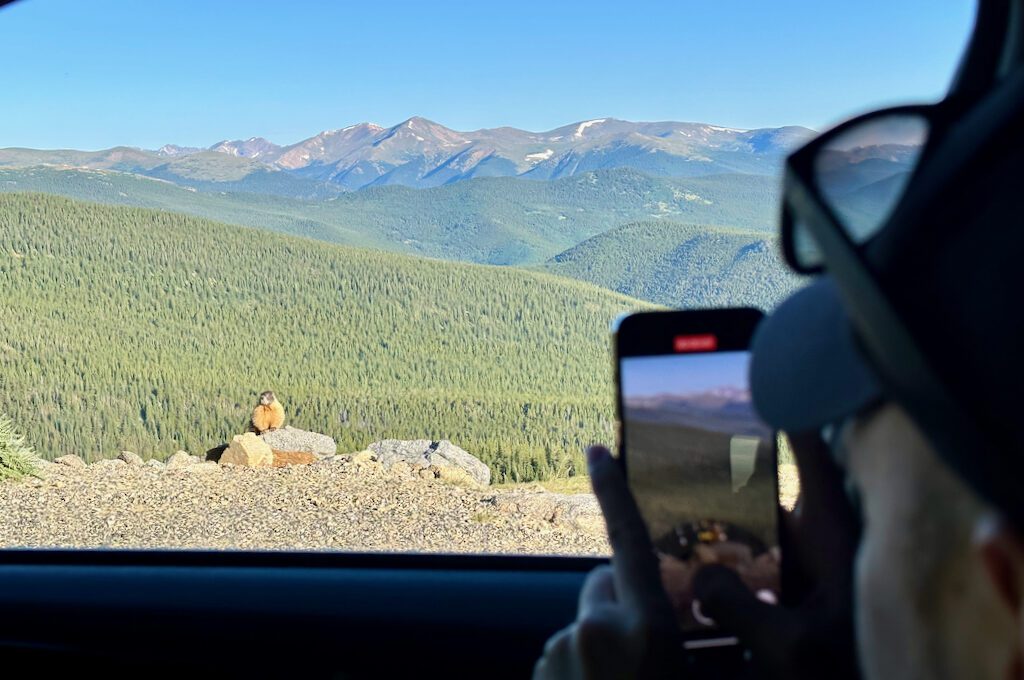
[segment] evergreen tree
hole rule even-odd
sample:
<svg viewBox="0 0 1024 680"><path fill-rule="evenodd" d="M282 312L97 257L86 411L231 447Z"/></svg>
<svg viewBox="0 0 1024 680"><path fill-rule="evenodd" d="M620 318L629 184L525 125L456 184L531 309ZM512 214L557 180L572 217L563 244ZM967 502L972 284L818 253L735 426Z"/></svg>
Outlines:
<svg viewBox="0 0 1024 680"><path fill-rule="evenodd" d="M272 388L287 408L290 425L333 435L342 451L356 451L379 439L449 439L490 465L496 482L542 478L562 473L559 460L582 460L583 445L613 437L614 411L608 324L618 313L643 304L587 284L510 268L452 263L334 245L167 212L87 204L45 194L0 194L0 317L6 321L0 340L0 410L9 413L45 459L73 452L89 460L113 456L125 449L161 459L181 448L199 454L244 430L258 393Z"/></svg>
<svg viewBox="0 0 1024 680"><path fill-rule="evenodd" d="M18 434L11 419L0 413L0 481L12 479L16 480L28 476L38 475L39 459L31 448L27 446L24 438Z"/></svg>

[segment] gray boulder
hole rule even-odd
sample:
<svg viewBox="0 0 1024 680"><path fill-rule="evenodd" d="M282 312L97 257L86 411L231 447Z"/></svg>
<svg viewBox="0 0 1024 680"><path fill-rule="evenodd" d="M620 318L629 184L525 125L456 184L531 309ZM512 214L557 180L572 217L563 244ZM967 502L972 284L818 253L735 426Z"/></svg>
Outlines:
<svg viewBox="0 0 1024 680"><path fill-rule="evenodd" d="M281 429L265 432L258 436L272 449L284 452L307 452L323 457L337 454L337 445L334 439L327 435L287 426Z"/></svg>
<svg viewBox="0 0 1024 680"><path fill-rule="evenodd" d="M476 482L483 485L488 485L490 481L490 470L483 462L447 440L436 441L426 440L385 440L371 444L367 449L373 452L378 462L387 468L397 462L402 462L425 468L433 466L437 468L455 467L464 471Z"/></svg>

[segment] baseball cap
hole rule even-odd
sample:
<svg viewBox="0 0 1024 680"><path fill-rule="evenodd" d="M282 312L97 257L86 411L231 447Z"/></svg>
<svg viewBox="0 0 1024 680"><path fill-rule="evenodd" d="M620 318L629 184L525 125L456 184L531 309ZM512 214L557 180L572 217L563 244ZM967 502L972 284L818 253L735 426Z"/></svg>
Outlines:
<svg viewBox="0 0 1024 680"><path fill-rule="evenodd" d="M769 425L792 432L822 428L886 398L903 404L939 453L978 492L1024 526L1024 401L1024 183L1024 73L1016 72L966 109L936 105L925 151L881 219L877 233L845 236L871 279L876 298L866 295L822 254L824 273L784 302L762 324L754 338L750 380L755 406ZM883 304L894 312L920 360L952 402L968 436L956 436L923 394L915 395L900 372L901 348L885 344L886 330L872 321L872 305Z"/></svg>

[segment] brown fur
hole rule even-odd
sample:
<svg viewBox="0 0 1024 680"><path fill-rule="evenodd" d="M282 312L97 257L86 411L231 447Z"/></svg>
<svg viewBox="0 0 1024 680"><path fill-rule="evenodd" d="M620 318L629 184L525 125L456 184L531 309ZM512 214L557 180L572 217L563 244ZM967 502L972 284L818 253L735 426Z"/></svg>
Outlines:
<svg viewBox="0 0 1024 680"><path fill-rule="evenodd" d="M273 393L268 391L261 394L260 402L254 409L251 420L253 429L258 435L266 431L278 429L283 426L285 418L285 412L281 403L277 400Z"/></svg>

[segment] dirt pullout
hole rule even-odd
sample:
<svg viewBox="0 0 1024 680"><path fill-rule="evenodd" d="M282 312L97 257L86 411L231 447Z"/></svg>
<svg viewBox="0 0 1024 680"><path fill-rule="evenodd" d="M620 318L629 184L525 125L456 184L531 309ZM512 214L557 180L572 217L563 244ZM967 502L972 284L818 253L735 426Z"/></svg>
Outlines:
<svg viewBox="0 0 1024 680"><path fill-rule="evenodd" d="M609 554L601 513L592 499L540 491L496 489L435 478L405 464L386 469L374 462L338 456L312 464L275 468L244 468L197 462L185 465L131 464L121 460L106 460L84 467L47 463L42 478L0 484L0 547L280 549L465 553Z"/></svg>

